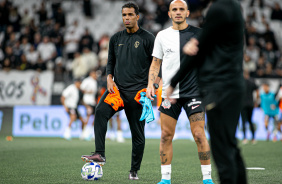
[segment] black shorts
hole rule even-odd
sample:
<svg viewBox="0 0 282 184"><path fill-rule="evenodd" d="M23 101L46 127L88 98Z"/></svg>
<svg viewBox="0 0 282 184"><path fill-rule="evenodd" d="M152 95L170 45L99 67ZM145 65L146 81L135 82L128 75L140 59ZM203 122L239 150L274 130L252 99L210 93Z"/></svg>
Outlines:
<svg viewBox="0 0 282 184"><path fill-rule="evenodd" d="M81 116L77 108L69 108L68 113L70 115L74 115L75 114L77 118L80 118Z"/></svg>
<svg viewBox="0 0 282 184"><path fill-rule="evenodd" d="M174 104L171 104L171 106L169 109L165 109L162 104L159 108L159 111L177 120L178 120L179 116L181 112L182 107L183 107L188 117L190 117L192 114L201 112L205 112L205 110L204 106L200 97L197 97L193 98L181 98L176 100L178 101ZM162 103L164 100L165 99L162 99Z"/></svg>
<svg viewBox="0 0 282 184"><path fill-rule="evenodd" d="M91 105L87 105L86 107L86 111L88 116L90 115L94 115L95 114L95 110L96 106ZM88 107L88 108L87 109L87 107Z"/></svg>

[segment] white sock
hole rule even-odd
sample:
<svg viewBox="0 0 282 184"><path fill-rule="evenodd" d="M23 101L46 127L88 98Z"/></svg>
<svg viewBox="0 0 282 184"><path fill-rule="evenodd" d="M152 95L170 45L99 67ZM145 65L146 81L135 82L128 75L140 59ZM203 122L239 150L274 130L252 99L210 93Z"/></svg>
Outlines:
<svg viewBox="0 0 282 184"><path fill-rule="evenodd" d="M69 127L68 127L65 129L64 136L65 139L70 139L71 137L71 128Z"/></svg>
<svg viewBox="0 0 282 184"><path fill-rule="evenodd" d="M94 137L95 137L94 132L94 125L92 125L89 131L89 134L91 138Z"/></svg>
<svg viewBox="0 0 282 184"><path fill-rule="evenodd" d="M201 165L201 169L203 177L203 180L210 179L211 179L211 172L212 168L211 170L211 164L209 165Z"/></svg>
<svg viewBox="0 0 282 184"><path fill-rule="evenodd" d="M161 169L162 179L169 180L171 180L171 164L169 165L161 165Z"/></svg>
<svg viewBox="0 0 282 184"><path fill-rule="evenodd" d="M278 131L276 128L273 132L274 137L277 135Z"/></svg>
<svg viewBox="0 0 282 184"><path fill-rule="evenodd" d="M123 138L123 132L120 130L118 130L117 133L117 137L122 138Z"/></svg>

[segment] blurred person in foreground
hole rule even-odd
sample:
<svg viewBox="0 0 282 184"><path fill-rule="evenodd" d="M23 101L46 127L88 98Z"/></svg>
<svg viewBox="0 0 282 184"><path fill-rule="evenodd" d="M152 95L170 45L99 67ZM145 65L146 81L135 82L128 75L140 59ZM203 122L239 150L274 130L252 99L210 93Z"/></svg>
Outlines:
<svg viewBox="0 0 282 184"><path fill-rule="evenodd" d="M245 166L238 147L235 135L240 113L242 107L244 90L244 84L242 67L243 55L244 33L244 21L241 13L239 1L231 0L214 0L207 13L205 25L198 39L193 38L184 46L183 51L188 55L185 63L181 65L180 69L172 79L170 86L166 89L167 96L172 103L176 101L171 96L178 82L181 81L186 74L188 69L194 68L198 68L198 83L200 88L200 92L206 109L212 154L217 167L221 184L247 184Z"/></svg>
<svg viewBox="0 0 282 184"><path fill-rule="evenodd" d="M267 141L269 141L271 135L271 131L269 129L269 121L272 117L274 123L273 124L273 141L276 142L277 140L277 134L278 118L279 112L278 103L276 100L276 96L274 92L270 91L270 88L268 83L266 82L264 82L262 86L262 90L260 94L261 102L261 108L263 109L264 113L265 117L264 115L265 128L267 132Z"/></svg>
<svg viewBox="0 0 282 184"><path fill-rule="evenodd" d="M70 119L70 121L66 129L65 130L63 137L67 140L71 140L71 127L72 123L78 119L81 121L82 125L82 131L86 123L80 114L78 110L78 104L80 100L82 95L80 91L81 79L79 78L76 79L75 79L73 84L70 84L67 88L63 90L61 98L61 102L64 107L66 111L69 115Z"/></svg>
<svg viewBox="0 0 282 184"><path fill-rule="evenodd" d="M153 55L153 60L150 68L148 85L147 90L147 97L152 100L155 93L154 83L159 74L160 66L162 66L161 69L163 83L162 104L159 109L160 112L161 126L160 155L162 179L158 184L171 184L171 178L172 166L171 164L173 155L172 140L173 139L178 118L183 107L190 122L191 131L196 144L197 144L199 160L200 160L204 184L213 184L211 176L210 149L205 133L205 110L203 105L202 107L202 100L199 93L197 81L197 69L186 70L186 75L181 79L176 87L176 90L171 95L177 102L171 105L166 105L167 101L165 91L169 86L171 78L175 75L179 68L181 68L186 57L182 50L187 40L196 37L200 34L201 29L190 25L186 21L186 17L188 17L190 12L186 2L182 0L175 0L170 3L168 14L172 21L172 25L173 26L159 32L156 38L152 55Z"/></svg>
<svg viewBox="0 0 282 184"><path fill-rule="evenodd" d="M245 70L244 72L245 86L246 86L245 91L243 103L243 107L241 112L243 129L243 136L244 134L243 144L247 144L248 141L246 137L246 125L247 121L249 123L249 127L251 131L252 135L252 144L254 144L256 143L255 138L255 131L254 126L252 122L252 117L254 106L253 92L255 91L256 93L256 99L260 98L259 97L259 94L258 87L253 80L251 80L250 76L249 71Z"/></svg>
<svg viewBox="0 0 282 184"><path fill-rule="evenodd" d="M143 29L138 26L139 14L139 8L135 3L129 2L122 6L122 15L123 23L126 29L115 34L111 37L109 45L109 54L107 68L107 90L100 100L95 113L95 122L94 126L95 136L95 152L91 155L81 155L83 160L94 162L104 165L106 161L105 152L105 137L107 130L107 125L108 121L116 112L124 109L125 111L131 132L132 138L132 148L131 167L129 175L129 180L138 180L139 178L137 172L140 168L143 156L145 145L145 138L144 131L145 121L139 121L143 108L135 99L136 94L147 87L149 69L152 59L152 53L154 42L154 36L149 32ZM105 102L106 99L109 103Z"/></svg>

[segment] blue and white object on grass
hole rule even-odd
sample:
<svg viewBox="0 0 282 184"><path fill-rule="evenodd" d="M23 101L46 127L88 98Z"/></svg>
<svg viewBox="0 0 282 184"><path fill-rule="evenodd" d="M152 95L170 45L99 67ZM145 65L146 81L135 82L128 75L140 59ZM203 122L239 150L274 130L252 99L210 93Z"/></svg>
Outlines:
<svg viewBox="0 0 282 184"><path fill-rule="evenodd" d="M158 184L171 184L171 180L162 179Z"/></svg>
<svg viewBox="0 0 282 184"><path fill-rule="evenodd" d="M212 181L212 179L205 179L207 180L203 180L203 184L214 184Z"/></svg>
<svg viewBox="0 0 282 184"><path fill-rule="evenodd" d="M99 164L91 162L89 163L87 163L82 167L81 172L82 179L87 180L96 180L100 179L103 175L102 167Z"/></svg>

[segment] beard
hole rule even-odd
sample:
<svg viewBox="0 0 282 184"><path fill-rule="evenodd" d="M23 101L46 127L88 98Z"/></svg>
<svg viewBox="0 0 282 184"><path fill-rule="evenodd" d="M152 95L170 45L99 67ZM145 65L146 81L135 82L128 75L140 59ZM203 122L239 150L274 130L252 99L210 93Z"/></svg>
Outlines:
<svg viewBox="0 0 282 184"><path fill-rule="evenodd" d="M181 20L176 20L178 21L174 20L172 21L177 24L181 24L187 20L185 19Z"/></svg>

